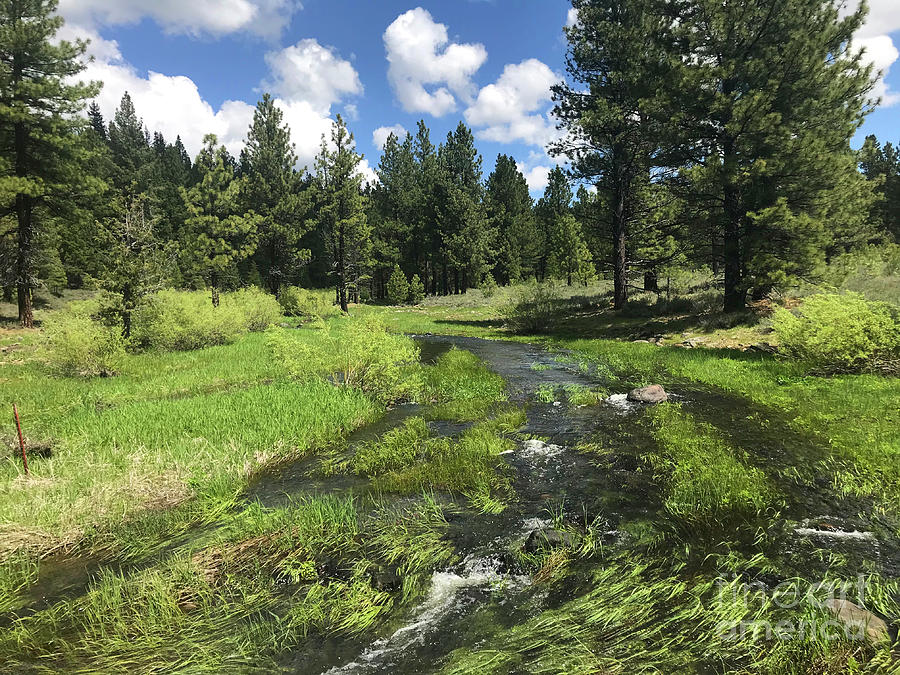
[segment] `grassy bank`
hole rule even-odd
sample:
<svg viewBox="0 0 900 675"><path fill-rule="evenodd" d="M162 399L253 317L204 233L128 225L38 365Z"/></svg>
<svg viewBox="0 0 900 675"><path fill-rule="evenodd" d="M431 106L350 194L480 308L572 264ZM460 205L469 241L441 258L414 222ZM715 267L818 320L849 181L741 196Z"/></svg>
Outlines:
<svg viewBox="0 0 900 675"><path fill-rule="evenodd" d="M184 353L150 353L127 356L121 375L108 378L61 378L48 375L37 348L24 363L8 363L1 369L0 407L9 410L16 401L30 446L42 447L47 457L32 456L28 478L12 450L0 466L0 506L2 537L9 545L29 540L38 546L75 542L87 526L112 525L129 517L136 509L169 507L192 497L209 501L212 510L218 502L232 500L255 471L265 464L301 454L318 445L325 445L380 414L377 405L355 390L336 389L322 383L295 383L269 353L263 335L253 334L235 344ZM8 431L7 446L15 447Z"/></svg>

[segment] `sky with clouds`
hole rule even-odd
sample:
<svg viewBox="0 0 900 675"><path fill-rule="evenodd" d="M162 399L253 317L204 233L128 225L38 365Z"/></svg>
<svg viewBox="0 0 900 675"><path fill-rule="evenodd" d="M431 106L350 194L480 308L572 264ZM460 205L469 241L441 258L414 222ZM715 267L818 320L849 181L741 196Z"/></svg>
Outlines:
<svg viewBox="0 0 900 675"><path fill-rule="evenodd" d="M436 145L461 119L474 129L487 174L499 152L515 156L535 195L545 187L547 170L555 163L543 150L558 133L550 116L550 86L562 76L566 47L562 28L571 17L567 0L422 0L417 4L386 0L147 0L60 0L60 12L67 21L62 37L90 37L93 59L84 76L106 83L97 101L109 119L127 89L150 132L160 131L171 141L179 133L192 155L200 149L203 136L212 131L235 154L241 149L256 101L269 91L283 110L302 164L311 165L323 133L327 133L337 112L348 120L370 176L388 134L415 130L417 120L426 119ZM877 87L883 103L867 120L859 137L872 132L883 140L900 141L900 17L900 0L870 0L870 17L856 40L885 76Z"/></svg>

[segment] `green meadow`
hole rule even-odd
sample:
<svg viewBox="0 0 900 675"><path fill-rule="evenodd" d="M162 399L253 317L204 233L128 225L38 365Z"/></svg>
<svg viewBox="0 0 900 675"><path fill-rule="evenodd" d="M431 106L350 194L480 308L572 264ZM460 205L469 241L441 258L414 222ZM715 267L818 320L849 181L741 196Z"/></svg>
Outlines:
<svg viewBox="0 0 900 675"><path fill-rule="evenodd" d="M461 644L407 649L410 673L425 666L443 673L574 672L889 673L896 665L889 644L810 635L729 639L733 627L830 620L822 608L781 602L781 586L851 585L859 572L866 578L866 606L897 630L900 584L888 566L806 539L793 551L785 539L818 502L840 505L842 517L884 540L890 552L900 536L900 428L898 379L873 374L817 376L796 360L727 346L690 348L584 336L584 322L610 321L583 299L564 299L550 331L522 335L509 330L503 289L495 300L470 294L411 307L357 306L348 317L289 322L194 350L131 349L111 376L65 376L54 371L50 345L40 332L5 332L0 406L19 408L31 456L26 477L9 424L0 480L0 655L20 672L226 672L322 670L351 661L377 639L386 639L430 603L445 577L458 594L467 592L473 536L497 537L531 512L562 534L562 544L530 549L518 538L499 544L500 567L476 587L489 594L451 624ZM581 458L564 491L533 496L550 464L522 465L518 457L534 407L565 419L606 419L568 450ZM508 383L492 364L458 344L425 361L410 332L489 338L493 355L536 344L513 368L530 382L526 397L511 398ZM699 404L677 398L618 420L605 401L610 394L652 383L705 396ZM781 582L770 594L743 596L747 581L772 578ZM629 495L643 507L610 523L616 500ZM269 504L262 486L283 485L283 498ZM731 329L759 336L759 325L750 323ZM722 335L723 329L695 325L697 334Z"/></svg>

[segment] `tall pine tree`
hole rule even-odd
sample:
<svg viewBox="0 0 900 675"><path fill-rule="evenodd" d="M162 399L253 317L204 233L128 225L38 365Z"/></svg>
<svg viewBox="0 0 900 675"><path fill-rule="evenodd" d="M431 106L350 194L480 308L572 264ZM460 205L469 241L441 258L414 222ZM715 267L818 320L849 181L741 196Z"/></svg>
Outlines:
<svg viewBox="0 0 900 675"><path fill-rule="evenodd" d="M182 247L187 273L202 278L210 288L213 306L218 306L220 289L225 275L234 270L237 263L252 255L257 245L260 217L251 210L244 210L241 198L241 180L235 174L235 163L223 146L219 146L215 134L204 137L204 147L198 156L195 166L199 180L191 189L182 189L182 194L188 213Z"/></svg>
<svg viewBox="0 0 900 675"><path fill-rule="evenodd" d="M533 204L526 181L512 157L500 154L497 158L494 171L488 177L485 193L485 206L488 217L497 234L495 278L502 283L506 284L533 276L539 252L536 227L534 220Z"/></svg>
<svg viewBox="0 0 900 675"><path fill-rule="evenodd" d="M339 114L332 128L330 145L323 137L321 149L316 159L315 191L317 218L325 239L333 273L336 278L336 298L343 312L348 313L348 297L358 293L360 281L365 274L371 249L371 234L366 215L365 199L362 192L362 176L359 172L359 165L363 158L356 152L354 139Z"/></svg>
<svg viewBox="0 0 900 675"><path fill-rule="evenodd" d="M776 285L810 274L821 261L822 245L827 242L827 205L836 199L835 190L842 191L844 200L863 195L848 189L847 172L856 170L847 160L850 142L871 102L868 98L873 84L872 72L851 42L864 19L866 6L842 18L839 6L829 0L748 0L739 4L714 0L688 0L673 7L672 26L678 31L681 77L672 78L671 96L677 97L683 140L693 150L686 174L687 202L704 203L714 229L713 238L721 239L724 273L724 310L742 310L749 294L759 298ZM859 203L859 210L868 210L868 203Z"/></svg>
<svg viewBox="0 0 900 675"><path fill-rule="evenodd" d="M269 94L265 94L257 105L241 158L241 169L245 179L244 199L247 208L255 210L261 218L260 243L255 259L260 272L270 291L277 294L283 283L296 281L299 268L309 261L310 252L299 245L305 232L309 206L303 176L296 166L298 160L288 127L283 120L283 114Z"/></svg>
<svg viewBox="0 0 900 675"><path fill-rule="evenodd" d="M578 178L591 180L600 193L601 219L610 238L614 281L614 307L621 310L627 301L629 285L629 268L635 261L630 248L631 231L642 219L644 186L654 168L665 161L666 136L661 123L670 117L665 85L670 78L668 65L672 50L667 48L668 32L671 20L661 9L665 6L658 0L573 0L579 20L566 30L569 42L567 69L573 84L563 83L554 88L555 112L568 131L567 137L553 146L553 152L571 156L573 173Z"/></svg>
<svg viewBox="0 0 900 675"><path fill-rule="evenodd" d="M20 323L26 327L33 327L32 290L35 284L35 249L43 224L51 214L64 212L67 204L91 188L85 167L91 151L78 133L87 122L82 115L87 100L96 95L99 86L73 81L83 71L86 42L57 41L55 36L64 22L56 13L57 0L7 0L0 10L0 160L0 194L2 215L15 214L17 240L14 269Z"/></svg>

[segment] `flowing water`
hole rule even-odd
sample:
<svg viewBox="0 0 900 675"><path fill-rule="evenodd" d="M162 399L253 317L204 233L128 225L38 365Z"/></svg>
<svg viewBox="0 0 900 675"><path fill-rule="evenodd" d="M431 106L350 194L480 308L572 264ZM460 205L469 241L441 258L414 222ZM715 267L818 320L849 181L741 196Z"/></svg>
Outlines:
<svg viewBox="0 0 900 675"><path fill-rule="evenodd" d="M525 407L527 419L518 448L504 455L513 472L514 501L499 515L476 512L460 498L441 497L449 527L447 535L460 561L434 573L426 593L415 605L392 617L375 633L359 638L313 636L278 660L284 673L426 673L455 649L484 646L498 626L513 626L538 615L555 601L518 566L510 552L523 545L531 532L551 526L551 516L597 527L606 548L623 545L622 524L657 519L661 508L660 489L640 459L656 442L643 416L647 410L624 399L628 383L598 376L564 358L529 344L447 336L417 336L423 362L432 363L452 346L473 352L507 381L510 400ZM868 505L834 497L814 485L801 489L784 477L784 487L792 496L771 535L779 544L786 572L815 571L811 550L841 550L862 569L875 567L889 576L900 576L900 546L883 532L872 532L870 523L858 517ZM748 450L777 484L787 467L814 461L822 455L814 440L786 432L786 424L758 424L760 414L771 420L772 411L759 411L743 400L687 382L662 382L688 412L713 424L738 445ZM366 490L366 479L352 476L315 477L313 457L271 470L258 478L247 490L246 499L274 509L301 495ZM0 616L0 624L47 606L60 598L84 592L89 582L110 561L61 557L47 565L17 611ZM422 411L421 406L403 405L391 409L382 419L350 435L347 447L375 438ZM602 405L572 406L563 392L566 386L603 387L615 393ZM613 451L603 460L575 448L587 439ZM468 425L430 422L433 435L459 435ZM173 546L211 536L208 526L183 535ZM550 387L560 392L558 402L539 402L535 394Z"/></svg>

